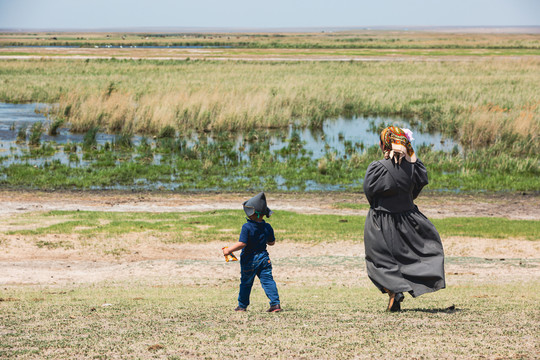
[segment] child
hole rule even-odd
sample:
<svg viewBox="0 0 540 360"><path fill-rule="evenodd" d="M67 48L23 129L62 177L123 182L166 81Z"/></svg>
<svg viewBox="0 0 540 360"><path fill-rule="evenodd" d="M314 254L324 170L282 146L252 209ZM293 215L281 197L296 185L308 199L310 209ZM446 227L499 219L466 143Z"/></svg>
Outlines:
<svg viewBox="0 0 540 360"><path fill-rule="evenodd" d="M247 222L242 227L240 237L238 242L231 246L223 249L223 254L228 255L237 250L243 249L241 255L240 263L241 267L241 280L238 301L238 306L234 311L246 311L249 304L250 293L255 277L258 276L265 292L270 301L270 307L266 312L277 312L281 311L280 302L276 284L272 275L272 265L266 247L268 245L272 246L276 243L273 228L263 220L264 216L270 217L272 212L267 206L264 192L262 192L243 203L243 209L248 217Z"/></svg>

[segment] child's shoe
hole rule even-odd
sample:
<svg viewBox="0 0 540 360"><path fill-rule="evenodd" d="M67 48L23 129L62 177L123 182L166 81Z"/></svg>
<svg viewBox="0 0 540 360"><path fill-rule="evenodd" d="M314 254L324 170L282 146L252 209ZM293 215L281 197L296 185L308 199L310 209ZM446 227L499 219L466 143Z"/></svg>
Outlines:
<svg viewBox="0 0 540 360"><path fill-rule="evenodd" d="M282 311L281 306L280 308L280 304L276 304L278 305L274 305L270 306L270 308L266 311L269 312L278 312Z"/></svg>
<svg viewBox="0 0 540 360"><path fill-rule="evenodd" d="M245 312L247 311L246 308L245 308L238 306L238 307L234 309L234 311Z"/></svg>

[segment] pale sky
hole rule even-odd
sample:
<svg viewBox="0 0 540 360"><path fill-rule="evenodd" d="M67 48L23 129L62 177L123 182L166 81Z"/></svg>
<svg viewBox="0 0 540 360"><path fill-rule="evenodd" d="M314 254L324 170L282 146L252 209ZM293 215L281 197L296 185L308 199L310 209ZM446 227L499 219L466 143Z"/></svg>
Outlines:
<svg viewBox="0 0 540 360"><path fill-rule="evenodd" d="M0 28L51 29L86 29L144 27L189 27L244 28L338 27L399 26L540 26L540 0L325 0L151 0L0 0Z"/></svg>

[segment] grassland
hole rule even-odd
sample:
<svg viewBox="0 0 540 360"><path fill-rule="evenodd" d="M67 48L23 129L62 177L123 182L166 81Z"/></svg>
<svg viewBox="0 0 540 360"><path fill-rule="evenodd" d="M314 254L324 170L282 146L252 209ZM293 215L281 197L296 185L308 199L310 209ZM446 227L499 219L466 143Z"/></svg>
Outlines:
<svg viewBox="0 0 540 360"><path fill-rule="evenodd" d="M157 137L163 130L172 128L171 159L159 166L149 165L149 159L163 150L140 150L136 159L112 149L85 149L87 158L96 160L87 170L45 159L41 165L19 164L2 167L4 185L45 189L131 186L135 188L148 183L180 183L168 188L241 190L253 188L304 190L310 182L335 185L342 190L358 190L367 165L380 155L374 151L355 148L342 158L329 151L320 159L309 159L299 152L294 157L269 152L263 132L267 129L288 129L290 125L320 129L324 120L341 116L394 116L406 118L416 130L437 131L459 143L463 152L439 153L427 148L417 149L432 175L432 190L538 191L540 111L540 64L537 34L447 34L367 31L352 33L320 34L61 34L1 34L0 39L5 54L21 49L4 47L17 42L28 45L53 45L60 41L82 46L81 50L91 55L101 44L150 45L194 45L199 40L207 45L232 47L221 49L203 49L202 52L223 52L223 58L268 59L264 61L152 60L143 57L174 55L175 50L145 48L141 60L91 59L53 59L0 60L0 102L42 102L53 104L48 114L56 121L65 121L73 132L90 132L96 129L125 136L137 133ZM200 143L182 148L181 138L193 132L223 134L252 132L264 142L249 153L250 163L238 161L247 155L227 145L217 147ZM405 61L358 62L298 61L303 59L320 60L328 56L350 56L355 54ZM131 54L138 49L106 49L114 54ZM440 54L448 60L424 61ZM289 61L267 60L277 54ZM60 55L73 50L55 49L53 54ZM30 53L43 50L26 48Z"/></svg>
<svg viewBox="0 0 540 360"><path fill-rule="evenodd" d="M315 49L319 48L332 49L444 49L540 49L540 40L538 34L482 33L446 33L422 31L395 31L360 30L356 31L344 31L325 33L218 33L183 33L179 34L151 33L35 33L0 33L0 46L78 46L83 47L106 46L222 46L236 48L262 48Z"/></svg>
<svg viewBox="0 0 540 360"><path fill-rule="evenodd" d="M181 359L270 358L314 359L389 358L523 359L538 358L540 239L537 196L517 198L507 194L503 205L494 203L496 195L430 197L429 207L444 244L447 288L412 300L408 295L399 314L384 313L386 297L378 292L366 276L362 240L366 204L352 201L359 194L341 194L337 203L327 193L322 201L332 214L306 213L306 197L280 203L299 206L299 213L280 210L270 219L279 241L270 250L284 313L266 314L267 300L256 283L248 313L233 313L238 289L238 263L224 263L220 248L235 241L244 216L241 210L224 210L177 212L179 194L154 193L143 201L144 194L106 193L90 198L88 193L33 193L4 191L0 235L0 359L143 358ZM79 34L1 34L0 45L48 45L173 44L235 45L255 54L307 48L327 52L321 56L364 50L390 57L393 49L422 56L434 49L445 56L478 53L477 60L415 61L385 63L161 61L75 60L0 60L0 101L51 103L51 117L68 121L73 130L87 133L85 144L42 144L22 153L17 164L1 166L0 183L3 188L96 188L179 182L178 189L275 190L280 184L302 192L308 183L332 184L359 191L367 163L381 157L377 148L349 146L345 156L337 156L331 149L320 159L312 159L293 137L283 152L270 151L265 128L287 128L291 123L318 128L328 116L363 114L406 116L424 130L438 130L460 142L465 151L439 152L426 147L415 149L430 171L431 190L539 191L539 83L538 37L534 35L447 35L366 32L362 34L237 35L226 39L200 34L186 34L185 39L167 35ZM184 143L181 136L195 130L221 132L222 141ZM183 207L202 202L209 210L222 195L181 195ZM131 146L127 140L133 132L156 136L156 145ZM116 141L99 147L92 138L97 128L118 134ZM234 148L227 133L247 130L244 150ZM65 165L48 157L63 150L74 164ZM129 203L136 212L112 212ZM482 56L520 54L519 59ZM160 165L151 165L153 157L162 157ZM102 211L75 211L80 206ZM170 125L174 135L162 136ZM241 203L236 197L232 201L237 209ZM39 211L63 207L71 210ZM455 218L456 203L462 208ZM35 166L34 159L47 159ZM24 49L29 55L40 51Z"/></svg>
<svg viewBox="0 0 540 360"><path fill-rule="evenodd" d="M74 131L85 131L95 126L114 132L130 132L156 134L165 126L172 126L179 131L228 130L285 127L294 121L301 126L319 127L324 119L344 115L395 115L416 119L426 130L438 130L469 148L503 147L505 151L538 153L536 137L539 129L538 99L540 76L538 60L488 60L480 62L406 63L264 63L190 61L186 62L155 61L57 60L2 61L0 102L42 102L58 104L50 114L67 119Z"/></svg>
<svg viewBox="0 0 540 360"><path fill-rule="evenodd" d="M89 146L70 144L63 146L44 144L17 157L0 157L0 164L3 160L15 162L0 168L0 185L11 188L40 189L127 189L142 190L163 188L182 191L205 190L238 191L262 189L269 191L319 191L325 189L348 191L361 191L364 174L370 162L381 158L378 146L369 147L364 151L350 143L344 154L338 155L331 147L319 158L313 158L295 138L288 139L288 146L279 150L271 150L269 139L264 137L261 131L257 140L246 142L242 149L236 149L233 141L227 138L210 142L199 140L190 145L179 139L160 139L153 147L142 141L140 146L128 148L120 146L120 140L100 146ZM540 191L538 160L533 156L516 157L509 154L501 154L492 149L470 152L465 159L459 152L447 153L433 150L428 146L418 148L417 154L427 165L431 183L426 190L495 191ZM52 157L62 155L69 159L68 164ZM159 157L159 163L152 162Z"/></svg>
<svg viewBox="0 0 540 360"><path fill-rule="evenodd" d="M31 212L5 217L0 224L0 248L3 252L2 278L13 276L21 281L3 283L0 292L0 358L164 358L168 359L233 358L330 358L335 359L368 358L509 358L530 359L538 356L539 291L538 272L538 221L509 220L498 218L451 218L433 219L445 243L448 288L416 299L406 298L403 312L395 314L384 313L385 299L368 280L361 250L363 216L347 214L325 215L277 211L270 220L280 241L270 249L284 313L266 314L267 300L257 283L254 288L248 313L233 312L238 286L238 264L224 262L218 251L220 246L234 241L243 220L242 211L220 210L204 212L158 213L61 211ZM473 257L470 251L458 256L451 246L451 237L456 245L478 248L482 241L487 253ZM502 244L512 242L523 248L533 246L529 251L513 250ZM503 246L504 259L494 255ZM105 271L108 275L105 281L97 275ZM26 276L17 274L27 268Z"/></svg>
<svg viewBox="0 0 540 360"><path fill-rule="evenodd" d="M31 230L18 230L5 233L9 235L31 235L37 238L42 235L55 234L61 235L76 234L86 237L96 235L110 237L119 236L129 233L144 232L161 239L173 235L167 241L180 243L191 242L201 243L210 240L227 242L231 237L230 232L240 228L245 221L242 211L229 211L222 210L213 212L159 213L127 213L105 212L55 211L42 214L28 214L36 225L54 219L54 225L38 226ZM355 215L304 215L291 212L281 211L271 218L273 226L279 229L280 237L290 242L307 242L314 243L338 241L360 241L363 237L363 225L366 217ZM466 236L482 238L510 238L536 240L540 239L540 221L530 220L513 220L484 217L467 218L453 217L442 219L433 219L432 221L443 237L458 236ZM25 217L15 220L15 223L25 222ZM302 224L301 230L297 224Z"/></svg>
<svg viewBox="0 0 540 360"><path fill-rule="evenodd" d="M374 290L362 287L282 287L281 293L286 311L279 314L265 314L262 304L266 302L258 288L254 290L253 300L256 304L245 315L231 312L236 286L231 284L216 287L184 286L114 286L106 285L75 288L38 290L21 288L4 291L2 295L11 300L0 302L1 335L0 354L1 358L111 358L222 359L251 357L255 359L278 358L310 359L317 358L347 359L354 358L453 358L460 359L483 358L496 359L503 358L532 359L538 356L537 340L538 312L538 282L518 285L473 285L457 286L414 301L414 306L401 314L386 314L382 312L381 295ZM452 304L456 304L455 310L444 310Z"/></svg>

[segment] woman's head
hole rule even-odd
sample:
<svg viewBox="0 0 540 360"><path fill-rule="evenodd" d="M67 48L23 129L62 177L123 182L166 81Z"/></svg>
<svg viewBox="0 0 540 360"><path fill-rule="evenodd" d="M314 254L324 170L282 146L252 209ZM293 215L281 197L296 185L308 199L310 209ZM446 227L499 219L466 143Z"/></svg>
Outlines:
<svg viewBox="0 0 540 360"><path fill-rule="evenodd" d="M416 157L411 143L412 137L412 133L409 129L404 129L394 126L390 126L382 130L380 137L380 145L383 152L384 152L385 158L392 158L400 164L403 158L410 162L416 162Z"/></svg>

